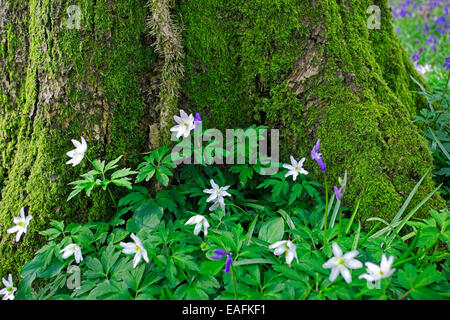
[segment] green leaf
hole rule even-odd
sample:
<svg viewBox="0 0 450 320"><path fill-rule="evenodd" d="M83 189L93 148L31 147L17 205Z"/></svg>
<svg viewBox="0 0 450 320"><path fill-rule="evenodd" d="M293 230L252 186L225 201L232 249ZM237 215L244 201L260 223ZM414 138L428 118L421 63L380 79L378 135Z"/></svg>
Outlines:
<svg viewBox="0 0 450 320"><path fill-rule="evenodd" d="M108 170L116 168L117 166L116 164L119 162L122 157L122 155L117 158L109 162L106 166L104 170L105 174Z"/></svg>
<svg viewBox="0 0 450 320"><path fill-rule="evenodd" d="M289 198L289 205L291 205L296 199L300 197L303 189L303 185L301 184L294 184L294 186L292 188Z"/></svg>
<svg viewBox="0 0 450 320"><path fill-rule="evenodd" d="M114 172L111 176L111 180L116 180L120 178L126 177L130 175L132 175L138 173L137 171L133 171L129 168L124 168Z"/></svg>
<svg viewBox="0 0 450 320"><path fill-rule="evenodd" d="M127 231L131 232L136 233L142 230L144 230L148 232L154 230L159 224L163 214L163 209L155 204L153 203L146 203L138 208L131 218L127 224Z"/></svg>
<svg viewBox="0 0 450 320"><path fill-rule="evenodd" d="M112 180L111 182L118 186L126 187L127 189L131 190L132 188L132 184L130 182L130 178L126 177L128 178L123 178L115 180Z"/></svg>
<svg viewBox="0 0 450 320"><path fill-rule="evenodd" d="M96 257L87 256L85 259L86 267L87 265L88 269L85 273L85 276L90 279L95 278L101 278L105 277L104 269L103 268L102 264L99 259L95 258Z"/></svg>
<svg viewBox="0 0 450 320"><path fill-rule="evenodd" d="M255 258L253 259L245 259L233 262L233 266L253 265L256 264L273 264L274 262L274 261L266 259L260 258Z"/></svg>
<svg viewBox="0 0 450 320"><path fill-rule="evenodd" d="M93 162L93 165L96 170L100 173L104 172L105 162L103 161L101 161L97 159L96 158Z"/></svg>
<svg viewBox="0 0 450 320"><path fill-rule="evenodd" d="M156 167L154 165L150 164L147 165L142 168L138 170L140 170L136 178L136 183L142 182L143 180L148 181L152 178L156 171Z"/></svg>
<svg viewBox="0 0 450 320"><path fill-rule="evenodd" d="M156 172L157 181L163 185L163 186L167 187L169 182L169 178L166 174L161 171L163 171L160 166L160 168L157 169Z"/></svg>
<svg viewBox="0 0 450 320"><path fill-rule="evenodd" d="M265 223L264 223L259 232L259 234L258 238L271 244L281 240L284 234L284 220L281 218L276 218L274 219L269 221Z"/></svg>
<svg viewBox="0 0 450 320"><path fill-rule="evenodd" d="M37 275L39 278L46 279L51 278L59 274L64 267L65 266L64 263L60 262L61 261L56 261L43 271L38 273Z"/></svg>

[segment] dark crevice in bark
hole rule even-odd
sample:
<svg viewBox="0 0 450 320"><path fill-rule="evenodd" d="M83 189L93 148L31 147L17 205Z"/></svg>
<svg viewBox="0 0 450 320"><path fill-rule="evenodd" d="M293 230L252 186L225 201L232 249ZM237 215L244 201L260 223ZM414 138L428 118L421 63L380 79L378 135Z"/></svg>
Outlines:
<svg viewBox="0 0 450 320"><path fill-rule="evenodd" d="M36 66L35 77L36 75L36 80L35 86L36 84L36 90L33 105L31 111L29 115L30 123L30 136L32 135L34 123L34 120L39 112L40 106L39 100L40 84L38 68Z"/></svg>

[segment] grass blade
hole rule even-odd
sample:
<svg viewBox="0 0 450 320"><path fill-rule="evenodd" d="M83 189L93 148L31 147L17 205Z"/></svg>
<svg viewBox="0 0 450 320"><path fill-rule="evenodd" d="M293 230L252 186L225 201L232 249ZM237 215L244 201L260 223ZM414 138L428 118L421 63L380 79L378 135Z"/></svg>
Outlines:
<svg viewBox="0 0 450 320"><path fill-rule="evenodd" d="M357 202L356 206L351 217L346 229L344 235L347 235L352 225L354 219L358 210L360 203L361 199L359 198Z"/></svg>

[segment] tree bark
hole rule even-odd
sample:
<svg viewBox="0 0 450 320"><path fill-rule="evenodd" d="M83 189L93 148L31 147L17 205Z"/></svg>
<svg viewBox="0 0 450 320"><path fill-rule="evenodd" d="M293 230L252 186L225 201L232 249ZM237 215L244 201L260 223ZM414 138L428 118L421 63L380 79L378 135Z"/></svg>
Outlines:
<svg viewBox="0 0 450 320"><path fill-rule="evenodd" d="M424 140L410 118L425 102L410 92L416 89L410 75L419 79L392 29L390 12L385 1L351 0L251 0L209 0L149 1L149 8L143 0L94 0L74 1L81 11L80 30L68 28L68 2L60 0L0 1L0 12L6 12L0 22L0 223L0 274L17 270L32 256L41 240L37 232L47 228L51 219L62 219L66 222L105 219L113 214L112 205L103 193L94 193L89 200L80 196L67 203L71 183L90 166L86 160L76 167L66 166L66 152L74 148L69 140L84 136L88 142L88 156L109 160L123 154L122 165L135 168L143 153L155 147L173 124L172 117L178 108L201 113L205 127L222 129L247 126L256 123L280 129L282 158L309 156L312 146L320 137L329 181L335 185L347 169L349 180L344 203L351 206L357 198L361 199L360 213L362 221L371 216L391 219L414 185L433 163ZM34 218L24 239L18 243L6 231L23 205ZM373 3L381 8L381 29L368 29L366 9ZM435 186L428 175L413 202L417 203ZM310 159L306 169L317 179L322 179L318 166ZM429 205L442 205L440 197L435 195ZM154 10L166 10L169 5L172 15L158 13ZM177 24L181 27L182 45L179 41Z"/></svg>

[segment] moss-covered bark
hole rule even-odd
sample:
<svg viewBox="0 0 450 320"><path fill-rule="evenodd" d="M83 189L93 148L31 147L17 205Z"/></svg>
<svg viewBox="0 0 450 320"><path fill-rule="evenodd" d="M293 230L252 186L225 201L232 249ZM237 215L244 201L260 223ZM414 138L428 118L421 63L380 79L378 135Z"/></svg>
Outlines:
<svg viewBox="0 0 450 320"><path fill-rule="evenodd" d="M141 157L140 153L148 151L147 145L149 126L156 117L152 113L151 100L147 98L152 68L156 57L152 49L145 23L145 1L109 1L105 0L61 1L39 0L23 1L15 0L2 3L8 5L8 15L0 34L0 102L0 274L18 270L23 263L32 256L37 244L43 239L37 233L47 227L51 219L62 219L68 222L100 219L112 215L112 206L102 193L94 193L89 201L84 197L78 197L68 203L66 199L71 190L67 183L75 180L90 164L86 161L74 168L64 164L69 159L64 153L74 148L70 141L85 136L89 146L88 153L91 158L98 157L109 159L123 155L123 165L135 166ZM28 207L28 211L34 218L23 241L15 244L14 236L5 233L22 206ZM81 26L80 30L67 28L68 14L66 10L73 3L81 8Z"/></svg>
<svg viewBox="0 0 450 320"><path fill-rule="evenodd" d="M197 1L180 1L179 11L183 18L186 53L184 90L186 109L201 110L207 127L225 128L249 125L256 122L280 129L282 157L286 162L290 154L310 157L310 151L317 138L321 138L321 147L327 167L328 181L336 185L347 169L349 180L344 203L352 206L357 198L361 198L360 214L363 221L369 217L376 216L389 220L393 217L412 188L432 164L432 158L424 140L410 118L425 102L411 90L417 90L409 76L420 78L414 70L392 28L390 11L385 0L341 0L280 0L226 1L201 0ZM377 5L381 10L381 29L368 29L367 22L370 15L365 11L372 5ZM435 188L429 174L414 199L413 206ZM318 167L311 159L306 167L318 179L323 179ZM442 201L437 194L427 205L442 206Z"/></svg>
<svg viewBox="0 0 450 320"><path fill-rule="evenodd" d="M105 218L111 214L111 206L101 193L94 193L89 202L83 196L66 203L70 188L66 185L87 169L87 161L74 168L65 165L67 151L73 149L70 140L84 135L89 144L88 155L109 159L124 154L124 165L135 166L143 151L158 144L157 137L163 123L170 125L171 103L177 100L167 88L179 89L177 82L184 69L178 106L193 112L200 111L206 127L228 128L243 127L257 123L280 129L282 155L308 156L316 139L320 137L330 183L335 182L348 169L349 182L345 197L346 204L351 205L361 197L360 213L363 219L372 216L388 218L393 216L410 190L431 164L431 157L425 143L409 118L424 102L410 92L414 89L410 75L418 78L393 32L386 0L301 0L205 0L151 1L148 9L143 0L82 0L70 2L81 8L81 29L67 29L66 24L68 2L60 0L14 0L0 3L7 6L7 19L0 28L0 236L0 274L17 270L33 253L40 239L37 232L45 228L51 219L63 219L67 222ZM34 218L23 241L16 244L6 231L23 205ZM365 9L374 4L381 8L381 30L369 30L366 25L368 15ZM416 197L417 201L434 188L431 177L426 178ZM182 21L182 44L169 33ZM307 168L318 179L322 179L318 167L311 159ZM173 4L171 11L176 22L168 21L167 6ZM164 16L148 11L163 6ZM169 57L171 47L185 50ZM156 57L152 44L166 57ZM440 197L435 197L429 204L440 205ZM151 30L146 29L146 18L150 17L150 24ZM165 81L164 90L159 93L159 84ZM154 38L145 37L151 31Z"/></svg>

